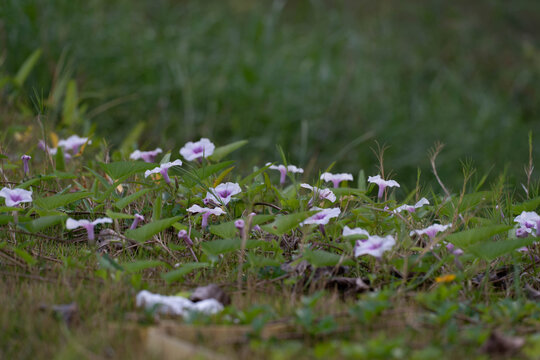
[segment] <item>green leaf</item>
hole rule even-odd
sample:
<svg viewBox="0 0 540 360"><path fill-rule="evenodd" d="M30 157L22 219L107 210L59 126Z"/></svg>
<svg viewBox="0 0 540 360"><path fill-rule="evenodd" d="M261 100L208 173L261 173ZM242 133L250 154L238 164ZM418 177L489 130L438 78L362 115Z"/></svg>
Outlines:
<svg viewBox="0 0 540 360"><path fill-rule="evenodd" d="M36 233L46 228L62 223L66 220L67 216L65 215L52 215L50 216L46 216L35 219L31 221L25 222L21 222L17 225L25 230L32 233Z"/></svg>
<svg viewBox="0 0 540 360"><path fill-rule="evenodd" d="M472 245L463 250L467 251L483 259L490 261L495 259L500 256L505 255L522 247L528 246L534 243L536 239L532 237L527 238L517 238L494 241L489 240L480 242Z"/></svg>
<svg viewBox="0 0 540 360"><path fill-rule="evenodd" d="M107 254L102 254L104 255L97 255L100 268L105 269L116 271L119 270L119 271L123 271L124 269L113 259Z"/></svg>
<svg viewBox="0 0 540 360"><path fill-rule="evenodd" d="M169 171L169 173L174 175L181 176L184 182L187 187L192 187L198 184L201 184L205 179L234 164L234 161L227 161L216 164L208 165L201 168L194 169L189 171L185 169L178 167L172 167Z"/></svg>
<svg viewBox="0 0 540 360"><path fill-rule="evenodd" d="M310 264L317 267L330 266L335 266L339 264L344 265L352 265L355 263L350 259L346 258L348 257L343 257L337 254L322 250L317 250L305 249L303 254L303 258L307 260Z"/></svg>
<svg viewBox="0 0 540 360"><path fill-rule="evenodd" d="M247 144L249 142L246 140L240 140L224 146L219 147L215 149L213 154L209 157L210 160L215 161L219 161L221 160L229 154Z"/></svg>
<svg viewBox="0 0 540 360"><path fill-rule="evenodd" d="M234 225L235 221L231 221L223 223L216 225L212 225L209 229L211 233L219 236L223 238L231 238L235 236L239 232ZM275 217L274 215L257 215L253 217L252 222L253 225L259 225L265 222L269 221Z"/></svg>
<svg viewBox="0 0 540 360"><path fill-rule="evenodd" d="M78 112L78 103L79 101L77 91L77 86L75 80L70 80L67 85L65 94L62 112L62 123L67 126L70 127L78 123L80 118Z"/></svg>
<svg viewBox="0 0 540 360"><path fill-rule="evenodd" d="M192 263L187 263L183 264L178 268L174 270L167 273L160 275L167 283L169 283L180 280L186 275L192 271L198 269L211 267L209 263L199 262L194 262Z"/></svg>
<svg viewBox="0 0 540 360"><path fill-rule="evenodd" d="M484 240L493 236L500 233L505 232L512 228L512 226L504 225L494 225L490 226L480 227L451 234L446 237L445 240L464 250L475 243Z"/></svg>
<svg viewBox="0 0 540 360"><path fill-rule="evenodd" d="M122 209L131 203L137 200L141 197L153 190L154 189L143 189L123 198L119 200L115 203L115 207L116 207L121 210Z"/></svg>
<svg viewBox="0 0 540 360"><path fill-rule="evenodd" d="M125 234L128 238L132 239L139 242L143 242L151 238L156 234L168 228L173 224L178 221L183 217L178 216L176 217L168 218L156 221L145 225L133 230L127 230Z"/></svg>
<svg viewBox="0 0 540 360"><path fill-rule="evenodd" d="M23 208L17 207L0 206L0 212L11 212L15 211L19 212L24 210Z"/></svg>
<svg viewBox="0 0 540 360"><path fill-rule="evenodd" d="M38 206L44 209L49 210L55 209L88 197L93 194L89 192L77 192L75 193L62 194L54 195L49 197L39 198L35 199L34 203Z"/></svg>
<svg viewBox="0 0 540 360"><path fill-rule="evenodd" d="M310 216L316 213L318 211L303 211L305 212L296 213L288 215L278 215L272 223L267 225L263 225L262 228L264 230L275 235L280 236L287 233L298 226L299 224Z"/></svg>
<svg viewBox="0 0 540 360"><path fill-rule="evenodd" d="M130 176L139 173L147 171L145 170L150 170L156 167L156 164L152 164L138 161L117 161L119 162L105 163L99 163L99 166L114 180L124 177Z"/></svg>
<svg viewBox="0 0 540 360"><path fill-rule="evenodd" d="M512 206L512 212L514 215L518 215L522 213L524 211L535 211L540 205L540 196L537 197L518 204L516 204Z"/></svg>
<svg viewBox="0 0 540 360"><path fill-rule="evenodd" d="M37 263L37 260L31 255L23 249L14 247L12 249L18 256L19 257L24 260L27 264L31 266Z"/></svg>
<svg viewBox="0 0 540 360"><path fill-rule="evenodd" d="M125 271L134 273L135 272L139 272L146 269L151 268L153 268L161 266L170 267L168 264L162 261L156 260L137 260L139 261L135 261L121 264L121 266Z"/></svg>
<svg viewBox="0 0 540 360"><path fill-rule="evenodd" d="M9 223L13 221L13 216L9 215L0 215L0 226L9 224Z"/></svg>
<svg viewBox="0 0 540 360"><path fill-rule="evenodd" d="M65 162L64 151L62 147L57 147L57 152L55 156L55 167L56 171L65 171Z"/></svg>
<svg viewBox="0 0 540 360"><path fill-rule="evenodd" d="M107 210L106 213L107 217L108 217L114 220L117 219L133 219L134 217L134 215L122 213L114 212L110 210Z"/></svg>
<svg viewBox="0 0 540 360"><path fill-rule="evenodd" d="M242 186L246 185L250 182L256 177L264 171L268 169L271 165L272 164L268 164L268 165L261 168L251 174L247 176L239 182L239 185Z"/></svg>
<svg viewBox="0 0 540 360"><path fill-rule="evenodd" d="M17 87L21 87L24 83L27 78L39 59L41 55L41 49L37 49L27 58L19 69L13 80Z"/></svg>
<svg viewBox="0 0 540 360"><path fill-rule="evenodd" d="M242 239L224 239L222 240L218 240L208 241L201 243L201 249L206 253L212 255L217 255L235 251L241 249ZM262 240L247 240L245 249L250 249L260 247L266 247L270 244Z"/></svg>

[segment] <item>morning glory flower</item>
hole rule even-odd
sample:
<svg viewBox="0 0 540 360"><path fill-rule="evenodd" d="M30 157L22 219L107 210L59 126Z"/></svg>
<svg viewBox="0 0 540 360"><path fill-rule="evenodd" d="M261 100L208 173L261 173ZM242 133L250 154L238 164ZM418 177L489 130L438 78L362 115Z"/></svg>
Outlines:
<svg viewBox="0 0 540 360"><path fill-rule="evenodd" d="M360 235L364 235L368 237L370 236L369 232L364 229L360 228L354 228L352 229L347 226L346 225L343 229L342 236ZM360 241L366 241L366 239L362 240Z"/></svg>
<svg viewBox="0 0 540 360"><path fill-rule="evenodd" d="M416 211L416 209L420 208L425 205L429 205L430 204L428 200L426 198L422 198L414 205L407 205L407 204L400 206L394 210L394 213L398 213L402 211L407 211L411 213Z"/></svg>
<svg viewBox="0 0 540 360"><path fill-rule="evenodd" d="M446 230L451 227L451 224L444 225L438 224L434 224L426 228L418 230L414 230L410 232L410 236L412 236L415 234L419 236L424 235L422 234L428 235L429 238L432 239L438 234L436 233L442 232Z"/></svg>
<svg viewBox="0 0 540 360"><path fill-rule="evenodd" d="M341 181L350 181L354 180L352 174L346 173L334 174L326 172L321 175L320 179L327 182L332 182L334 186L334 188L338 188Z"/></svg>
<svg viewBox="0 0 540 360"><path fill-rule="evenodd" d="M282 165L271 165L271 163L268 163L264 166L269 166L269 169L277 170L280 171L281 176L280 177L280 184L282 185L284 184L286 180L286 176L288 172L295 173L302 173L305 171L301 168L299 168L293 165L289 165L287 166L280 164Z"/></svg>
<svg viewBox="0 0 540 360"><path fill-rule="evenodd" d="M170 179L168 175L168 169L174 166L181 166L183 161L179 160L175 160L175 161L162 164L159 166L151 170L147 170L145 173L145 177L147 177L152 174L156 173L160 173L168 185L170 183Z"/></svg>
<svg viewBox="0 0 540 360"><path fill-rule="evenodd" d="M27 176L29 172L29 161L31 158L31 156L27 155L22 155L21 158L22 162L23 160L23 165L24 175Z"/></svg>
<svg viewBox="0 0 540 360"><path fill-rule="evenodd" d="M129 229L131 230L135 229L140 221L144 221L144 216L143 216L139 214L134 214L135 217Z"/></svg>
<svg viewBox="0 0 540 360"><path fill-rule="evenodd" d="M180 153L186 160L191 161L212 155L215 149L215 145L207 138L202 138L196 142L188 142L180 149Z"/></svg>
<svg viewBox="0 0 540 360"><path fill-rule="evenodd" d="M333 218L338 217L341 212L340 208L336 208L322 209L314 207L313 210L321 210L305 220L300 224L301 226L309 224L313 224L326 225L332 217Z"/></svg>
<svg viewBox="0 0 540 360"><path fill-rule="evenodd" d="M303 183L303 184L299 185L303 188L305 188L310 190L314 192L314 195L318 194L319 199L324 199L328 200L332 203L336 201L336 195L329 189L320 189L316 187L314 187L308 184Z"/></svg>
<svg viewBox="0 0 540 360"><path fill-rule="evenodd" d="M46 143L42 140L41 139L38 143L38 148L39 148L44 151L49 153L49 154L53 156L57 154L57 148L52 148L46 145ZM65 160L70 160L72 157L69 153L65 152L64 151L64 156Z"/></svg>
<svg viewBox="0 0 540 360"><path fill-rule="evenodd" d="M66 151L70 151L74 154L77 154L81 146L87 143L89 144L93 143L88 138L80 137L76 135L73 135L64 140L65 139L63 139L58 142L58 147L63 147Z"/></svg>
<svg viewBox="0 0 540 360"><path fill-rule="evenodd" d="M229 203L232 197L237 194L241 193L241 188L238 183L226 182L228 183L223 183L214 188L210 188L207 194L205 199L208 201L212 201L219 204L223 203L225 206Z"/></svg>
<svg viewBox="0 0 540 360"><path fill-rule="evenodd" d="M450 243L448 243L447 245L446 243L446 248L454 255L459 256L463 254L464 252L463 250L459 248L455 248L454 244Z"/></svg>
<svg viewBox="0 0 540 360"><path fill-rule="evenodd" d="M532 211L530 212L524 211L513 220L517 222L522 230L531 235L533 228L536 232L536 236L539 236L540 220L540 216L536 212ZM525 237L521 233L519 237ZM518 235L517 233L516 231L516 235Z"/></svg>
<svg viewBox="0 0 540 360"><path fill-rule="evenodd" d="M382 179L380 175L375 175L377 176L369 176L368 178L368 182L377 184L379 188L378 195L378 199L380 199L383 197L384 191L386 187L400 187L399 183L393 180L386 180Z"/></svg>
<svg viewBox="0 0 540 360"><path fill-rule="evenodd" d="M384 237L373 235L374 236L369 236L367 240L357 240L354 250L354 254L357 258L362 255L369 255L373 256L377 258L381 258L384 252L388 251L394 246L396 242L393 236L389 235Z"/></svg>
<svg viewBox="0 0 540 360"><path fill-rule="evenodd" d="M217 216L225 214L224 210L218 207L214 208L208 208L206 207L204 208L198 205L192 205L191 207L187 209L188 212L195 213L202 213L202 221L201 225L203 229L207 227L208 222L209 215L213 215Z"/></svg>
<svg viewBox="0 0 540 360"><path fill-rule="evenodd" d="M155 150L149 151L144 151L136 150L132 153L130 155L130 159L135 160L141 159L146 162L150 163L154 162L158 154L162 153L162 149L160 148L156 148Z"/></svg>
<svg viewBox="0 0 540 360"><path fill-rule="evenodd" d="M17 188L11 189L5 187L0 190L0 197L4 197L6 206L13 207L17 206L21 203L32 202L32 191Z"/></svg>
<svg viewBox="0 0 540 360"><path fill-rule="evenodd" d="M79 227L83 227L87 230L89 243L94 243L95 237L94 231L94 227L99 224L112 223L112 219L108 218L99 218L93 221L85 220L87 219L79 220L75 220L69 217L66 222L66 228L70 230L75 229Z"/></svg>

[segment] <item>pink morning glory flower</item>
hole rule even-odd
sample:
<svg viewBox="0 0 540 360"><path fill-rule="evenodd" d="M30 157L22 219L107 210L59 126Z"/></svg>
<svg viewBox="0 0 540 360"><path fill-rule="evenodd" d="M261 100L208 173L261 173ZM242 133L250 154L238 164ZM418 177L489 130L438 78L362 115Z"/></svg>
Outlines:
<svg viewBox="0 0 540 360"><path fill-rule="evenodd" d="M32 202L32 191L17 188L11 189L5 187L0 190L0 197L4 197L6 206L13 207L17 206L21 203Z"/></svg>
<svg viewBox="0 0 540 360"><path fill-rule="evenodd" d="M170 184L170 179L168 175L168 171L170 167L177 166L181 166L183 161L179 160L175 160L175 161L162 164L159 166L151 170L147 170L145 173L145 177L147 177L152 174L156 173L160 173L164 179L167 184Z"/></svg>
<svg viewBox="0 0 540 360"><path fill-rule="evenodd" d="M380 175L375 175L377 176L369 176L368 178L368 182L377 184L379 188L378 195L378 199L380 199L383 197L384 191L387 187L400 187L399 183L393 180L386 180L382 179Z"/></svg>
<svg viewBox="0 0 540 360"><path fill-rule="evenodd" d="M352 174L346 173L334 174L326 172L321 175L320 179L327 182L332 182L334 187L334 188L338 188L341 181L350 181L354 180Z"/></svg>
<svg viewBox="0 0 540 360"><path fill-rule="evenodd" d="M302 173L305 171L301 168L299 168L293 165L289 165L287 166L280 164L282 165L271 165L271 163L268 163L264 166L269 166L269 169L277 170L280 171L281 176L280 177L280 184L282 185L284 184L286 180L286 176L288 172L293 173Z"/></svg>
<svg viewBox="0 0 540 360"><path fill-rule="evenodd" d="M210 188L207 194L205 199L208 201L213 201L214 203L227 205L230 201L233 196L242 192L241 188L238 183L226 182L228 183L223 183L214 188Z"/></svg>
<svg viewBox="0 0 540 360"><path fill-rule="evenodd" d="M240 233L242 233L245 226L245 221L243 219L239 219L234 222L235 227L239 230Z"/></svg>
<svg viewBox="0 0 540 360"><path fill-rule="evenodd" d="M369 255L373 256L377 258L381 258L384 252L388 251L392 249L396 242L393 236L389 235L383 237L375 235L367 237L369 238L363 241L359 240L357 241L354 250L354 254L357 258L362 255Z"/></svg>
<svg viewBox="0 0 540 360"><path fill-rule="evenodd" d="M426 198L422 198L414 205L407 205L407 204L400 206L394 210L394 213L398 213L402 211L407 211L411 213L416 211L416 209L420 208L425 205L429 205L430 204L428 200Z"/></svg>
<svg viewBox="0 0 540 360"><path fill-rule="evenodd" d="M303 188L305 188L310 190L314 192L314 196L318 194L319 199L324 199L328 200L332 203L336 201L336 195L329 189L320 189L316 187L314 187L308 184L303 183L303 184L299 185Z"/></svg>
<svg viewBox="0 0 540 360"><path fill-rule="evenodd" d="M155 150L149 151L145 151L135 150L134 152L130 154L130 159L134 160L138 160L141 159L146 162L150 163L154 162L158 154L162 153L162 149L160 148L156 148Z"/></svg>
<svg viewBox="0 0 540 360"><path fill-rule="evenodd" d="M39 148L44 151L49 153L49 154L53 156L57 154L57 148L51 148L48 146L46 144L43 140L40 140L38 143L38 148ZM64 151L64 156L65 160L70 160L72 157L69 153L65 152Z"/></svg>
<svg viewBox="0 0 540 360"><path fill-rule="evenodd" d="M110 223L114 222L109 218L99 218L93 221L85 220L87 219L79 220L75 220L69 217L66 222L66 228L70 230L75 229L79 227L82 227L86 229L88 234L88 239L90 243L93 243L95 239L94 227L99 224Z"/></svg>
<svg viewBox="0 0 540 360"><path fill-rule="evenodd" d="M369 232L364 229L360 228L354 228L352 229L347 226L346 225L343 229L342 236L361 235L367 236L368 237L370 236ZM366 241L366 239L362 240L360 241Z"/></svg>
<svg viewBox="0 0 540 360"><path fill-rule="evenodd" d="M459 256L463 254L464 252L463 250L459 248L455 248L454 244L450 243L448 243L447 245L446 243L446 248L454 255Z"/></svg>
<svg viewBox="0 0 540 360"><path fill-rule="evenodd" d="M424 229L416 230L414 230L410 232L410 236L416 235L420 236L425 234L426 236L427 234L430 239L432 239L438 234L436 233L442 232L446 230L451 227L451 224L444 225L438 224L434 224Z"/></svg>
<svg viewBox="0 0 540 360"><path fill-rule="evenodd" d="M203 229L207 227L209 215L213 215L217 216L225 214L224 210L218 207L214 208L208 208L206 207L204 208L198 205L192 205L191 207L187 209L188 212L195 213L202 213L202 221L201 225Z"/></svg>
<svg viewBox="0 0 540 360"><path fill-rule="evenodd" d="M205 158L213 154L214 150L215 150L215 146L209 139L205 138L201 138L198 142L189 142L184 145L180 150L180 154L188 161L192 161L196 159Z"/></svg>
<svg viewBox="0 0 540 360"><path fill-rule="evenodd" d="M23 162L23 167L24 175L27 176L29 172L29 161L31 158L31 156L27 155L23 155L22 154L21 159Z"/></svg>
<svg viewBox="0 0 540 360"><path fill-rule="evenodd" d="M305 220L300 224L301 226L309 224L313 224L326 225L331 218L335 218L339 216L341 212L340 208L336 208L322 209L315 207L314 206L313 210L320 210L315 214Z"/></svg>
<svg viewBox="0 0 540 360"><path fill-rule="evenodd" d="M540 216L536 212L532 211L530 212L524 211L513 220L518 223L520 227L521 231L519 232L521 236L518 236L518 232L516 229L516 236L521 237L525 237L523 231L524 231L528 234L532 234L532 231L535 230L536 236L540 236L539 232L540 224Z"/></svg>
<svg viewBox="0 0 540 360"><path fill-rule="evenodd" d="M133 221L129 229L132 230L136 228L140 221L144 221L144 216L137 214L133 215L135 216Z"/></svg>
<svg viewBox="0 0 540 360"><path fill-rule="evenodd" d="M72 135L66 139L63 139L58 142L58 147L63 147L66 151L70 151L74 154L77 154L81 146L87 143L89 144L93 143L89 139L84 137L80 137L76 135Z"/></svg>

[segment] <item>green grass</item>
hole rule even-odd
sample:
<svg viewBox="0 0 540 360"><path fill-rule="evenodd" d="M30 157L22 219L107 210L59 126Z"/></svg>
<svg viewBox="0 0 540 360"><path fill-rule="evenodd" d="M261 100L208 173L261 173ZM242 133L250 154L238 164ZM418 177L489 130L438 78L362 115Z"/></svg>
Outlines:
<svg viewBox="0 0 540 360"><path fill-rule="evenodd" d="M35 91L46 98L50 88L59 89L47 121L53 126L61 121L62 79L76 78L81 103L88 105L88 111L69 127L78 132L96 131L118 146L136 122L146 123L140 147L170 146L203 136L222 142L250 138L250 148L241 155L243 168L280 158L275 145L282 145L292 162L305 166L313 162L322 168L337 160L339 170L373 169L372 140L391 145L385 164L405 178L413 179L417 168L428 171L427 152L437 140L449 145L440 157L442 174L457 192L460 181L460 159L473 159L482 174L508 165L507 173L513 183L519 183L527 153L527 132L538 132L539 61L538 2L534 0L462 2L423 1L412 4L385 1L369 4L350 1L268 2L259 4L249 1L119 1L5 0L0 7L0 39L5 59L0 71L13 74L31 52L40 47L44 54L22 91L32 97Z"/></svg>

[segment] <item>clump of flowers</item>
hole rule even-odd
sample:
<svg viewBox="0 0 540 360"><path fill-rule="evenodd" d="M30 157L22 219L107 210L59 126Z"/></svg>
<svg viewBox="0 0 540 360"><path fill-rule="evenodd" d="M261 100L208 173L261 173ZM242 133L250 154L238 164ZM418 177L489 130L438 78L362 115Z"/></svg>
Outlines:
<svg viewBox="0 0 540 360"><path fill-rule="evenodd" d="M87 219L79 220L75 220L69 217L66 222L66 228L70 230L75 229L81 227L85 228L87 231L89 244L93 244L95 241L95 235L94 230L95 226L99 224L112 223L112 219L104 217L106 218L99 218L93 221L85 220Z"/></svg>
<svg viewBox="0 0 540 360"><path fill-rule="evenodd" d="M221 215L226 214L224 210L218 207L214 208L202 207L198 205L192 205L191 207L187 209L188 212L195 213L202 213L202 220L201 225L203 229L207 227L208 223L208 218L212 215L218 216Z"/></svg>
<svg viewBox="0 0 540 360"><path fill-rule="evenodd" d="M19 205L19 204L28 202L32 202L32 191L17 188L11 189L5 187L0 190L0 197L4 197L6 206L10 207L14 207Z"/></svg>
<svg viewBox="0 0 540 360"><path fill-rule="evenodd" d="M340 183L343 181L350 181L354 180L352 174L346 173L334 174L327 172L326 172L321 175L320 179L327 182L332 182L334 187L334 188L338 188Z"/></svg>
<svg viewBox="0 0 540 360"><path fill-rule="evenodd" d="M373 256L377 258L381 258L384 252L388 251L392 249L396 242L393 236L389 235L383 237L375 235L368 235L368 238L365 240L357 240L354 250L354 254L357 258L362 255L369 255Z"/></svg>
<svg viewBox="0 0 540 360"><path fill-rule="evenodd" d="M231 200L233 196L238 194L242 192L241 188L238 183L226 182L228 183L223 183L214 188L210 188L206 196L205 200L211 201L217 204L221 204L227 205Z"/></svg>
<svg viewBox="0 0 540 360"><path fill-rule="evenodd" d="M400 206L394 210L394 213L398 213L403 211L407 211L411 213L415 212L416 210L417 209L430 204L429 202L426 198L422 198L414 205L407 205L407 204Z"/></svg>
<svg viewBox="0 0 540 360"><path fill-rule="evenodd" d="M154 162L158 154L162 153L162 149L158 147L154 150L150 151L144 151L136 150L130 154L130 159L134 160L138 160L141 159L146 162L150 163Z"/></svg>
<svg viewBox="0 0 540 360"><path fill-rule="evenodd" d="M207 138L202 138L196 142L188 142L180 149L180 153L186 160L191 161L208 157L212 155L215 149L215 145Z"/></svg>
<svg viewBox="0 0 540 360"><path fill-rule="evenodd" d="M271 163L268 163L264 166L269 166L269 169L278 170L280 173L280 184L282 185L284 184L286 180L286 176L288 172L293 173L302 173L305 171L301 168L299 168L293 165L289 165L287 166L280 164L282 165L271 165Z"/></svg>
<svg viewBox="0 0 540 360"><path fill-rule="evenodd" d="M540 226L540 215L533 211L530 212L524 211L514 219L514 222L518 222L519 226L516 230L516 236L522 238L532 234L534 229L536 237L540 236L539 232Z"/></svg>
<svg viewBox="0 0 540 360"><path fill-rule="evenodd" d="M92 143L90 139L85 137L80 137L77 135L73 135L65 139L63 139L58 142L58 147L62 147L67 151L69 151L74 155L78 153L80 147L87 143L90 144Z"/></svg>
<svg viewBox="0 0 540 360"><path fill-rule="evenodd" d="M379 188L378 193L378 200L382 199L384 192L387 187L400 187L399 183L398 183L394 180L386 180L382 179L380 175L375 175L377 176L369 176L368 178L368 182L371 183L377 184Z"/></svg>
<svg viewBox="0 0 540 360"><path fill-rule="evenodd" d="M145 173L145 177L147 177L152 174L158 173L162 175L163 178L167 184L170 184L170 179L168 175L168 171L170 167L176 166L180 166L182 165L182 161L178 159L172 162L168 162L161 165L151 170L147 170Z"/></svg>
<svg viewBox="0 0 540 360"><path fill-rule="evenodd" d="M303 188L309 189L309 190L313 191L314 195L319 197L319 199L324 199L328 200L333 203L336 201L336 195L329 189L321 189L310 185L305 183L299 185Z"/></svg>

